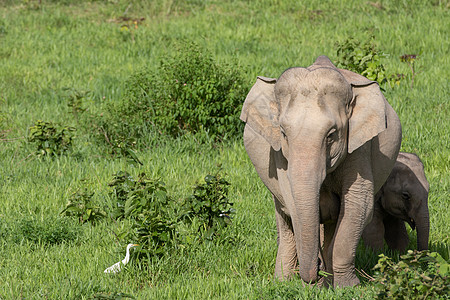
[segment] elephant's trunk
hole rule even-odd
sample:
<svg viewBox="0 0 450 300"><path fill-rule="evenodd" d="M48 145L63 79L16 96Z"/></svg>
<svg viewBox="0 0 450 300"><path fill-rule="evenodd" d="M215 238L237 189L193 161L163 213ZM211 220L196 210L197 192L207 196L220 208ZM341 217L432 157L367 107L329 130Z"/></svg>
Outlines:
<svg viewBox="0 0 450 300"><path fill-rule="evenodd" d="M420 209L418 215L414 218L415 224L416 222L417 238L417 247L419 251L424 250L428 250L429 232L429 226L430 228L429 219L429 215L428 206L426 202L421 203L425 207L422 209Z"/></svg>
<svg viewBox="0 0 450 300"><path fill-rule="evenodd" d="M318 280L319 256L319 224L320 220L319 203L320 188L326 175L326 164L325 159L315 153L315 155L302 155L290 160L289 171L292 194L294 202L293 212L297 215L292 218L299 263L299 273L302 279L307 282L314 282Z"/></svg>

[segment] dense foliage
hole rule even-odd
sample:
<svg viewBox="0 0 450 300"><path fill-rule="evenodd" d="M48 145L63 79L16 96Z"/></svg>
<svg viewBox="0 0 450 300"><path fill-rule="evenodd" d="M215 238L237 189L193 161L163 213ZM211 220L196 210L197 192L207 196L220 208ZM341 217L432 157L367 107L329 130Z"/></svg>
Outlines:
<svg viewBox="0 0 450 300"><path fill-rule="evenodd" d="M390 258L380 253L380 259L375 267L376 273L376 287L378 290L377 299L438 299L446 297L450 294L450 265L439 253L424 251L416 251L408 250L407 254L400 256L401 260L396 263Z"/></svg>
<svg viewBox="0 0 450 300"><path fill-rule="evenodd" d="M183 217L193 223L199 223L198 230L202 237L210 240L224 227L231 224L231 216L235 211L232 207L233 203L231 203L228 197L228 186L231 184L223 178L219 173L215 175L207 175L204 179L205 183L201 183L195 186L193 190L193 194L189 196L185 199Z"/></svg>
<svg viewBox="0 0 450 300"><path fill-rule="evenodd" d="M176 247L188 248L200 243L205 240L214 240L217 235L221 235L222 229L231 224L232 215L235 211L231 208L232 204L227 197L229 183L219 174L205 176L205 183L199 183L193 189L192 194L186 197L183 201L175 199L169 195L163 182L158 179L153 179L142 173L135 178L125 171L118 171L108 184L112 189L109 194L110 204L103 203L103 207L93 199L95 192L90 190L86 187L71 194L66 206L60 213L76 219L82 224L87 223L97 223L108 215L113 222L121 222L127 220L127 229L117 233L120 240L129 241L139 244L139 248L135 251L139 257L152 258L170 254ZM222 240L233 239L233 237L221 236Z"/></svg>
<svg viewBox="0 0 450 300"><path fill-rule="evenodd" d="M338 65L340 68L347 69L362 75L371 80L376 81L380 84L386 82L388 77L384 66L381 60L387 56L376 48L374 37L370 37L367 41L361 41L356 39L350 38L341 43L337 43L336 46L338 58Z"/></svg>
<svg viewBox="0 0 450 300"><path fill-rule="evenodd" d="M200 139L208 137L214 140L237 137L242 131L243 123L238 119L247 88L243 84L243 78L239 67L216 62L208 51L195 44L185 42L179 44L177 55L166 56L161 61L159 68L148 66L131 76L125 84L126 90L121 102L112 104L107 107L106 118L100 119L101 123L102 134L118 148L130 147L144 142L138 140L150 132L165 134L175 137L188 132L198 135Z"/></svg>
<svg viewBox="0 0 450 300"><path fill-rule="evenodd" d="M35 154L38 156L49 156L60 155L71 149L72 145L72 141L73 137L71 132L75 130L73 127L66 126L60 128L56 125L51 122L41 121L43 120L38 120L34 125L29 128L29 133L28 142L35 144L36 148Z"/></svg>

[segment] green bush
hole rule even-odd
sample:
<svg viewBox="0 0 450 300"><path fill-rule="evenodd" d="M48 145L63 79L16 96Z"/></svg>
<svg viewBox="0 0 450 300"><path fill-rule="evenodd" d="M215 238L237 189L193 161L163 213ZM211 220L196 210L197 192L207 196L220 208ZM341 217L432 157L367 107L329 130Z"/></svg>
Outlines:
<svg viewBox="0 0 450 300"><path fill-rule="evenodd" d="M173 200L168 196L163 181L148 178L145 173L141 173L136 180L126 172L121 171L113 175L113 180L108 185L113 188L111 195L115 202L111 215L114 219L128 218L136 216L143 213L148 210L159 209L159 204L163 205Z"/></svg>
<svg viewBox="0 0 450 300"><path fill-rule="evenodd" d="M95 223L102 219L106 217L106 214L99 206L94 203L92 199L94 192L91 192L84 188L73 193L70 197L68 203L61 213L67 216L74 217L82 224L88 222Z"/></svg>
<svg viewBox="0 0 450 300"><path fill-rule="evenodd" d="M60 155L64 153L72 148L72 140L73 138L72 133L75 129L75 128L67 126L61 128L51 122L46 122L41 120L37 120L34 125L29 128L29 132L28 141L35 144L38 149L34 152L38 156L53 156Z"/></svg>
<svg viewBox="0 0 450 300"><path fill-rule="evenodd" d="M189 132L210 137L216 140L240 135L243 125L239 118L243 100L247 91L244 85L240 69L236 66L217 63L207 51L194 44L182 44L179 48L176 55L164 57L157 70L151 69L142 70L132 75L126 83L126 91L123 98L119 103L111 104L107 107L107 112L99 118L97 127L101 129L101 137L106 139L107 143L117 148L132 148L142 143L141 138L151 132L175 137Z"/></svg>
<svg viewBox="0 0 450 300"><path fill-rule="evenodd" d="M198 223L198 231L201 235L203 237L211 241L221 228L231 224L231 214L235 212L231 206L234 204L229 201L227 196L229 183L218 174L214 175L207 175L204 179L205 183L199 184L194 187L193 194L186 198L184 205L185 210L184 217L190 220L196 219L196 223Z"/></svg>
<svg viewBox="0 0 450 300"><path fill-rule="evenodd" d="M336 43L338 60L338 67L346 69L362 75L371 80L376 81L380 84L387 82L387 76L385 68L381 61L387 55L378 50L374 42L374 37L372 36L367 40L362 42L352 38L350 38L341 43Z"/></svg>
<svg viewBox="0 0 450 300"><path fill-rule="evenodd" d="M375 276L377 293L377 299L441 299L449 295L450 291L450 282L449 278L450 270L450 264L439 254L435 252L409 250L407 254L400 256L401 260L397 263L394 263L391 258L381 254L378 263L374 268L376 272Z"/></svg>
<svg viewBox="0 0 450 300"><path fill-rule="evenodd" d="M175 203L173 199L167 195L166 189L161 181L148 178L144 173L140 174L136 180L126 172L118 172L109 184L113 189L112 196L114 203L111 216L116 219L129 219L131 223L129 230L123 234L127 240L132 241L139 244L138 256L145 256L150 257L163 255L174 243L175 233L175 228L178 221L178 216L175 209Z"/></svg>
<svg viewBox="0 0 450 300"><path fill-rule="evenodd" d="M195 186L192 194L181 203L168 195L163 183L159 180L150 179L143 172L136 180L126 172L121 171L114 175L113 179L109 184L113 189L111 197L114 201L111 216L117 220L127 219L130 224L127 230L119 235L129 242L137 243L141 246L135 250L137 256L150 258L164 255L177 247L184 248L197 244L203 239L212 240L220 234L220 230L231 223L230 214L234 213L231 203L227 197L229 183L218 174L205 176L205 183ZM221 237L224 242L228 237Z"/></svg>

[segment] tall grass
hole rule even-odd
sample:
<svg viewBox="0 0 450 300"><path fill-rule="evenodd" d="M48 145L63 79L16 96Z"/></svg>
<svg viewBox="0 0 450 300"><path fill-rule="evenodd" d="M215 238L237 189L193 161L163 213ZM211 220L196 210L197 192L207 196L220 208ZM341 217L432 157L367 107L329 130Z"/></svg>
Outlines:
<svg viewBox="0 0 450 300"><path fill-rule="evenodd" d="M136 152L143 166L124 158L112 157L100 149L82 128L77 129L72 154L55 158L35 158L29 155L33 149L26 139L28 128L38 119L80 128L76 117L69 113L67 88L79 91L91 91L84 100L89 112L101 114L109 102L121 100L125 81L135 72L144 68L154 69L167 52L173 54L173 44L182 39L191 40L210 50L218 61L237 64L250 88L257 75L277 77L288 67L310 65L317 56L324 54L336 60L336 43L349 37L364 38L372 32L381 50L390 55L384 61L387 72L409 74L410 70L399 58L402 54L418 54L417 73L412 88L408 77L394 87L384 86L386 97L400 116L403 128L402 151L415 152L422 158L431 188L429 201L431 222L430 247L449 260L449 231L450 161L448 85L449 74L448 5L446 1L386 1L380 2L340 1L151 1L43 1L40 5L38 1L7 1L0 3L0 111L2 115L0 142L0 299L84 299L128 293L140 299L212 298L249 299L336 299L371 298L374 294L370 283L364 280L361 286L353 289L313 289L304 287L299 279L286 283L276 282L273 277L276 248L276 229L271 197L257 176L239 139L222 144L199 144L190 136L171 140L151 132L147 139L161 139L157 145ZM168 191L177 198L183 198L203 176L216 170L219 163L231 184L229 196L237 211L233 224L226 230L238 243L223 246L213 242L200 245L195 251L165 257L145 267L131 264L120 274L107 277L102 270L123 258L126 243L115 236L128 225L107 220L97 225L66 223L59 214L71 193L81 186L83 178L91 189L96 191L95 201L105 205L109 200L107 184L115 173L124 169L134 176L144 171L148 176L164 180ZM46 232L65 237L64 232L55 230L53 224L64 224L74 235L58 244L27 238L21 229L27 221ZM360 247L356 265L370 274L378 256ZM410 248L415 248L415 233L411 233Z"/></svg>

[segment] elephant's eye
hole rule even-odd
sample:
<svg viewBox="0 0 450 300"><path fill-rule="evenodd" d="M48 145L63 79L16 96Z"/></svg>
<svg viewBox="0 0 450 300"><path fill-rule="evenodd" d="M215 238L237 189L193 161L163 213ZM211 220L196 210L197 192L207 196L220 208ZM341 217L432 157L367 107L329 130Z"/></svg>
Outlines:
<svg viewBox="0 0 450 300"><path fill-rule="evenodd" d="M410 194L407 192L402 192L402 198L405 200L409 200L410 198Z"/></svg>
<svg viewBox="0 0 450 300"><path fill-rule="evenodd" d="M328 134L327 137L327 142L330 143L331 143L336 140L337 134L337 130L334 128L332 128Z"/></svg>
<svg viewBox="0 0 450 300"><path fill-rule="evenodd" d="M280 130L282 135L285 140L287 140L287 137L285 131L283 127L280 127Z"/></svg>

